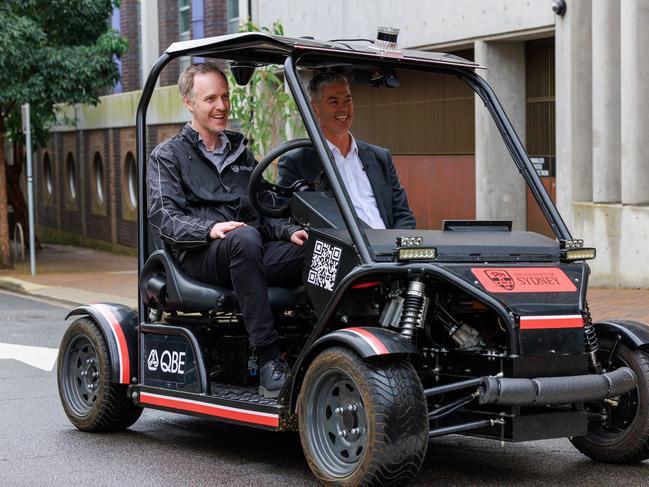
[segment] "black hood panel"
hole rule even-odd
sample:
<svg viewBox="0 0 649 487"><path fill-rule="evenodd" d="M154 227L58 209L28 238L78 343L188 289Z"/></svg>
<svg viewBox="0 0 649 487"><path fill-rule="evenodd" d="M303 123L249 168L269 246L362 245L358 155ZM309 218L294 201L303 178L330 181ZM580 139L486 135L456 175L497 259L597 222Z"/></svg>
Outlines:
<svg viewBox="0 0 649 487"><path fill-rule="evenodd" d="M366 235L375 254L377 261L392 261L396 246L397 237L421 237L423 241L422 247L436 247L438 256L434 262L474 262L478 263L489 262L558 262L560 258L560 249L557 241L536 233L523 231L496 231L458 232L435 230L399 230L395 229L383 230L365 229ZM341 229L322 229L322 232L328 234L337 239L352 243L347 230Z"/></svg>

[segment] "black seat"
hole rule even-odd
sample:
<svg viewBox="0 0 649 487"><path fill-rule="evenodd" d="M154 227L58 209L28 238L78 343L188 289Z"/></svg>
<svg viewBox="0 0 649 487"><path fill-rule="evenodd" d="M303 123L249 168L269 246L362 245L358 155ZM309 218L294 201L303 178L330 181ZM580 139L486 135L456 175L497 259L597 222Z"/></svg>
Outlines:
<svg viewBox="0 0 649 487"><path fill-rule="evenodd" d="M229 288L205 284L189 277L184 274L167 249L159 248L150 255L140 273L139 286L145 304L150 307L164 311L203 312L221 311L226 312L236 311L238 307L236 296L233 290ZM303 287L292 289L287 288L269 287L269 300L273 311L279 311L293 308L298 305L306 303L306 295Z"/></svg>

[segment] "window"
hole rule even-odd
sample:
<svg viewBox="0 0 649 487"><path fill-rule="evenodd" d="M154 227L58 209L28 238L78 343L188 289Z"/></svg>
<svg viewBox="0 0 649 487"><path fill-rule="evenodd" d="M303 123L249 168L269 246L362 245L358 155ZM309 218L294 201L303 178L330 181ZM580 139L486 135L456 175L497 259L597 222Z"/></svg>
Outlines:
<svg viewBox="0 0 649 487"><path fill-rule="evenodd" d="M104 173L102 160L100 155L97 151L94 156L93 169L94 169L96 197L99 204L103 204L104 200Z"/></svg>
<svg viewBox="0 0 649 487"><path fill-rule="evenodd" d="M186 41L191 39L191 21L190 0L178 0L178 23L179 41ZM180 58L180 67L181 73L190 63L192 59L188 56Z"/></svg>
<svg viewBox="0 0 649 487"><path fill-rule="evenodd" d="M50 158L48 153L45 153L43 160L43 176L46 196L51 196L53 192L53 181L52 168Z"/></svg>
<svg viewBox="0 0 649 487"><path fill-rule="evenodd" d="M136 209L138 201L138 184L137 167L132 153L128 152L126 156L124 172L126 176L125 187L126 198L125 199L132 209Z"/></svg>
<svg viewBox="0 0 649 487"><path fill-rule="evenodd" d="M66 160L66 177L67 183L68 195L71 201L75 201L77 196L76 187L76 171L74 159L72 153L68 153Z"/></svg>
<svg viewBox="0 0 649 487"><path fill-rule="evenodd" d="M235 33L239 31L239 0L227 0L227 33Z"/></svg>

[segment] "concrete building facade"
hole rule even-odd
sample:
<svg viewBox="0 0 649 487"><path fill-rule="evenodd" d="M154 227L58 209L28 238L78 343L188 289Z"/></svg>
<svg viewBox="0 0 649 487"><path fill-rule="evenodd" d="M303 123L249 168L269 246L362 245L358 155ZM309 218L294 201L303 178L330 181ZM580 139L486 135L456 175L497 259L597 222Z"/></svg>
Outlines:
<svg viewBox="0 0 649 487"><path fill-rule="evenodd" d="M210 0L148 1L122 0L118 25L133 47L121 62L122 80L121 93L105 97L99 107L76 107L76 125L58 127L48 147L39 154L40 205L39 220L41 228L79 234L87 238L132 247L136 233L130 176L133 166L135 109L143 79L160 52L175 40L216 35L232 31L239 18L250 16L257 25L268 26L279 19L287 36L312 36L318 39L374 38L379 24L400 27L399 45L403 47L455 52L488 67L481 73L493 87L538 168L543 181L575 237L598 249L598 258L592 264L591 283L602 286L649 287L649 256L646 251L649 232L649 140L644 132L649 125L649 52L644 41L649 40L649 0L607 1L566 0L565 12L555 13L552 0L439 0L432 2L405 0L398 2L360 0L331 0L325 3L312 0ZM469 110L474 123L475 141L452 153L429 153L442 165L442 156L461 158L474 182L472 217L510 219L517 229L547 230L492 121L478 99ZM148 115L152 127L149 147L171 134L188 118L178 99L174 85L184 59L166 68ZM70 196L70 164L75 165L80 192L76 202ZM397 166L406 175L414 155ZM100 178L104 188L104 200L99 201L96 188ZM414 178L409 193L425 183ZM104 169L102 178L97 177L100 165Z"/></svg>

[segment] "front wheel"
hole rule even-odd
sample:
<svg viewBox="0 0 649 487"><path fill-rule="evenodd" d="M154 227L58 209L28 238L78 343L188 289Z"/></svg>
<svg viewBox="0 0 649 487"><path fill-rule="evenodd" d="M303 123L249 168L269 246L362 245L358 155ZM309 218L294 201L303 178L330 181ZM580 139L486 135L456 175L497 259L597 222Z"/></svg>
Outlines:
<svg viewBox="0 0 649 487"><path fill-rule="evenodd" d="M90 318L80 318L72 323L63 337L59 352L57 372L60 399L66 414L74 426L83 431L95 432L120 430L128 427L137 421L143 409L135 405L127 395L127 386L111 382L111 362L107 344L102 332Z"/></svg>
<svg viewBox="0 0 649 487"><path fill-rule="evenodd" d="M590 423L588 436L573 438L571 441L577 449L592 459L607 463L635 463L649 458L649 351L642 349L632 350L621 344L611 363L611 370L624 366L631 368L636 374L638 384L636 388L625 394L601 403L587 405L590 414L601 414L602 421ZM607 360L610 353L605 347L599 355L600 360Z"/></svg>
<svg viewBox="0 0 649 487"><path fill-rule="evenodd" d="M406 359L393 357L364 359L349 350L339 346L326 350L316 357L306 373L300 394L298 415L301 442L309 467L322 484L329 486L390 485L404 485L414 478L423 463L428 442L428 425L426 401L420 381L412 366Z"/></svg>

